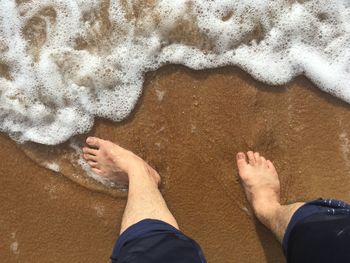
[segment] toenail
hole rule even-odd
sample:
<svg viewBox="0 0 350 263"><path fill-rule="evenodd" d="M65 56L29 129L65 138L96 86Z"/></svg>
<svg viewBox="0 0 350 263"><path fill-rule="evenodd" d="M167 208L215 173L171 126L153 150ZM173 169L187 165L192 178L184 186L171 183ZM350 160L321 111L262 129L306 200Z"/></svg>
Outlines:
<svg viewBox="0 0 350 263"><path fill-rule="evenodd" d="M245 155L244 154L240 152L240 153L237 154L238 159L244 159L245 157Z"/></svg>

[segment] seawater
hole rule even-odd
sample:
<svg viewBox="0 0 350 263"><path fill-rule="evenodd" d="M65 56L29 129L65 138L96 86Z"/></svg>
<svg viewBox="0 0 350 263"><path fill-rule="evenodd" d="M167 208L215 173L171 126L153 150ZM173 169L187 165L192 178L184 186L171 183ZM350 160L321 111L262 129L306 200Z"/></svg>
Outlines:
<svg viewBox="0 0 350 263"><path fill-rule="evenodd" d="M119 122L127 117L133 109L142 91L143 77L147 71L154 70L166 64L182 64L194 69L214 68L226 65L237 65L260 81L274 85L284 84L299 75L304 75L321 89L350 103L350 0L344 0L199 0L155 0L145 1L129 0L103 1L81 0L0 0L0 130L19 142L29 141L50 145L62 143L74 135L89 132L96 116Z"/></svg>

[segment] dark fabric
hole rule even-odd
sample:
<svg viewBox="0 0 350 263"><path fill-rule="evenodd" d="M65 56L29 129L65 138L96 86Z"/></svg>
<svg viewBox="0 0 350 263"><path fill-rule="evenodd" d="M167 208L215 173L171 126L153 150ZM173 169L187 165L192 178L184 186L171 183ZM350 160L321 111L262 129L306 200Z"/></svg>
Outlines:
<svg viewBox="0 0 350 263"><path fill-rule="evenodd" d="M336 263L350 263L350 205L338 200L330 199L319 199L314 201L307 203L298 209L292 217L285 234L283 242L283 247L285 254L288 263Z"/></svg>
<svg viewBox="0 0 350 263"><path fill-rule="evenodd" d="M201 249L197 243L172 226L160 220L147 219L141 221L130 227L125 231L122 234L118 239L112 253L111 259L113 263L159 263L157 262L176 263L180 262L187 263L207 263Z"/></svg>

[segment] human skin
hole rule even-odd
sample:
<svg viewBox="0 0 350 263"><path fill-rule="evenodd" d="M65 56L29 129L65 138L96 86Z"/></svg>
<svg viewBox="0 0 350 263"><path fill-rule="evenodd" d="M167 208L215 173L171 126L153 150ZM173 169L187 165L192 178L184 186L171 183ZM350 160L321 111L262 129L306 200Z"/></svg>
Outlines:
<svg viewBox="0 0 350 263"><path fill-rule="evenodd" d="M159 174L141 158L129 151L112 142L94 137L89 137L86 141L88 147L83 148L84 157L88 162L94 172L99 175L109 178L113 178L122 182L128 184L128 196L127 203L122 220L120 233L122 233L130 226L144 219L155 219L163 221L179 229L176 220L168 208L159 190L160 178Z"/></svg>

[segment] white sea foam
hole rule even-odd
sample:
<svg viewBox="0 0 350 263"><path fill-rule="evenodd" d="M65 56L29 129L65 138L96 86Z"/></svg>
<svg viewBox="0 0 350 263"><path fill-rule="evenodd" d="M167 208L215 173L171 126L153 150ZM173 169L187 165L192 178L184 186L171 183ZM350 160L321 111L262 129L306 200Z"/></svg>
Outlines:
<svg viewBox="0 0 350 263"><path fill-rule="evenodd" d="M59 172L61 170L59 164L58 164L54 162L50 162L52 163L47 163L45 164L46 168L47 168L55 172Z"/></svg>
<svg viewBox="0 0 350 263"><path fill-rule="evenodd" d="M20 251L19 247L19 243L16 238L16 232L12 232L14 233L11 233L11 237L12 241L10 245L10 251L15 255L19 255Z"/></svg>
<svg viewBox="0 0 350 263"><path fill-rule="evenodd" d="M119 121L127 117L135 105L142 91L144 73L169 63L182 64L195 69L211 68L226 65L238 65L257 79L270 84L284 84L296 76L304 74L320 88L350 103L350 2L346 0L331 1L327 0L270 1L264 0L199 0L195 1L183 0L128 1L114 0L108 5L109 23L101 18L103 2L88 0L48 0L24 1L20 5L14 0L0 0L0 63L7 65L8 76L0 77L0 130L7 133L18 142L31 141L52 145L66 141L73 135L87 132L92 127L95 116Z"/></svg>

